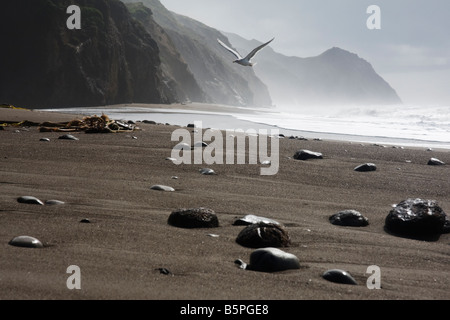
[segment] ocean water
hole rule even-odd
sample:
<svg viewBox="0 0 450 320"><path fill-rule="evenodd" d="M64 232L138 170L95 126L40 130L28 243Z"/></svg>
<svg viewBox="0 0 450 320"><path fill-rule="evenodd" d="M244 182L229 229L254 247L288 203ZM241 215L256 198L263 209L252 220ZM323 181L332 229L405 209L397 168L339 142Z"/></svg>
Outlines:
<svg viewBox="0 0 450 320"><path fill-rule="evenodd" d="M347 106L333 107L321 107L298 109L280 108L276 112L262 113L257 116L251 115L238 115L238 119L273 125L280 128L332 135L336 135L339 139L366 142L375 142L413 146L432 146L450 149L450 106L422 106L399 105L395 106L377 106L351 107Z"/></svg>
<svg viewBox="0 0 450 320"><path fill-rule="evenodd" d="M202 121L202 128L231 129L267 129L276 128L286 135L302 136L306 138L316 138L367 143L377 143L391 145L450 149L450 106L415 106L409 105L387 106L345 106L298 108L279 107L270 109L250 109L250 112L241 112L249 109L237 108L234 113L200 111L192 109L154 109L130 105L126 107L116 107L112 108L104 107L60 109L49 109L45 110L90 115L105 113L111 118L138 121L147 120L184 126L195 121Z"/></svg>

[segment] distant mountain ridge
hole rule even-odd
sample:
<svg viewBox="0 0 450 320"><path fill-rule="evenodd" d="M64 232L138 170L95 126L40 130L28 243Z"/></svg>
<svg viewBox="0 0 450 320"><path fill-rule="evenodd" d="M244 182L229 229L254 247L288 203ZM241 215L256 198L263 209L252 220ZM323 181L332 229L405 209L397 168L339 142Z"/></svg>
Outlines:
<svg viewBox="0 0 450 320"><path fill-rule="evenodd" d="M380 76L376 72L368 62L351 52L335 47L330 49L315 57L303 58L286 56L274 51L270 46L258 53L255 59L258 63L254 68L257 75L268 87L272 98L275 104L288 106L305 105L371 104L398 104L402 101L394 89ZM262 43L255 40L247 40L235 34L223 32L238 51L246 51Z"/></svg>

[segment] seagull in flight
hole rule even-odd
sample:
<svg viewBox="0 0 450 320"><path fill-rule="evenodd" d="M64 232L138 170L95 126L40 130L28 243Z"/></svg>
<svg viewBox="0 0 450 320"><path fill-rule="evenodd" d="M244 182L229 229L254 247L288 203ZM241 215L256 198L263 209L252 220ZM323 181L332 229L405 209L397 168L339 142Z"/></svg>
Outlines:
<svg viewBox="0 0 450 320"><path fill-rule="evenodd" d="M256 54L259 51L270 43L274 40L274 38L269 41L257 47L250 52L247 56L243 58L237 51L232 49L229 47L219 39L217 39L220 45L233 54L237 57L237 60L234 60L233 63L237 63L243 66L248 66L252 67L257 63L252 63L251 60Z"/></svg>

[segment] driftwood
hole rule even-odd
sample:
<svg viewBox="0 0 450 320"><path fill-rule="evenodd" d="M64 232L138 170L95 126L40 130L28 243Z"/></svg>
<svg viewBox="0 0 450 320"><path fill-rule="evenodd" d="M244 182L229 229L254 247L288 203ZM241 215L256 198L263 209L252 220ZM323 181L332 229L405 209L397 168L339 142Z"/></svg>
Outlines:
<svg viewBox="0 0 450 320"><path fill-rule="evenodd" d="M136 130L137 128L131 125L124 123L120 121L112 120L106 115L104 114L100 117L95 115L86 117L81 120L79 119L75 119L68 122L62 123L57 123L47 122L41 123L39 128L40 132L71 132L84 131L87 133L113 133Z"/></svg>

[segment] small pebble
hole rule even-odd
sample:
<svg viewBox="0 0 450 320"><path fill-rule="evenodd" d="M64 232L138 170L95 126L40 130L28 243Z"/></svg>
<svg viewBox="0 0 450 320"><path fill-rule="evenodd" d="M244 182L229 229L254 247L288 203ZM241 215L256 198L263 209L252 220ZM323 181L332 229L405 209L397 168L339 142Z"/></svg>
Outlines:
<svg viewBox="0 0 450 320"><path fill-rule="evenodd" d="M80 223L91 223L91 221L89 219L85 218L84 218L80 220Z"/></svg>
<svg viewBox="0 0 450 320"><path fill-rule="evenodd" d="M171 275L173 276L172 272L166 268L158 268L155 270L159 270L160 273L164 275Z"/></svg>
<svg viewBox="0 0 450 320"><path fill-rule="evenodd" d="M13 246L23 247L32 248L43 248L43 245L41 241L33 237L27 236L19 236L10 240L9 244Z"/></svg>
<svg viewBox="0 0 450 320"><path fill-rule="evenodd" d="M17 199L17 200L19 203L34 204L40 205L44 205L44 203L40 200L35 197L31 196L22 196Z"/></svg>
<svg viewBox="0 0 450 320"><path fill-rule="evenodd" d="M79 140L78 138L72 135L68 134L64 135L63 135L58 138L58 139L69 140Z"/></svg>
<svg viewBox="0 0 450 320"><path fill-rule="evenodd" d="M357 283L355 279L347 272L343 270L337 269L332 269L327 271L323 274L323 278L329 281L337 283L353 285L357 285Z"/></svg>
<svg viewBox="0 0 450 320"><path fill-rule="evenodd" d="M51 140L48 138L40 138L40 140L38 141L48 142Z"/></svg>
<svg viewBox="0 0 450 320"><path fill-rule="evenodd" d="M219 235L215 234L208 234L207 236L214 238L216 238L221 237Z"/></svg>
<svg viewBox="0 0 450 320"><path fill-rule="evenodd" d="M175 189L169 186L159 185L154 185L149 189L160 191L170 192L174 192L175 190Z"/></svg>
<svg viewBox="0 0 450 320"><path fill-rule="evenodd" d="M345 210L337 213L329 217L329 221L334 225L346 226L359 227L363 227L368 225L369 223L368 218L364 217L361 213L355 210Z"/></svg>
<svg viewBox="0 0 450 320"><path fill-rule="evenodd" d="M376 165L372 163L364 163L366 164L362 164L354 168L354 171L363 172L365 172L376 171L377 169Z"/></svg>
<svg viewBox="0 0 450 320"><path fill-rule="evenodd" d="M428 165L444 165L446 164L442 161L436 158L432 158L428 161Z"/></svg>
<svg viewBox="0 0 450 320"><path fill-rule="evenodd" d="M207 168L202 168L204 169L200 169L199 172L203 175L216 175L215 171L213 169Z"/></svg>

